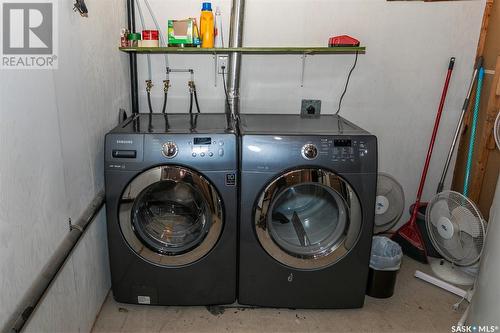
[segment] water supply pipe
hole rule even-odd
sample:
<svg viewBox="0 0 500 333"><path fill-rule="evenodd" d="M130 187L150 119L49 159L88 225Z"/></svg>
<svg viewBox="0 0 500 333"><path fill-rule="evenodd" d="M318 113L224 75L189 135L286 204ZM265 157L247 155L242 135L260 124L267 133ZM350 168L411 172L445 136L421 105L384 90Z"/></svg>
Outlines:
<svg viewBox="0 0 500 333"><path fill-rule="evenodd" d="M130 74L131 88L131 103L132 113L135 114L139 112L138 86L137 58L137 54L132 51L129 55ZM134 0L127 0L127 6L128 28L130 32L135 32L136 27L135 24L135 7Z"/></svg>
<svg viewBox="0 0 500 333"><path fill-rule="evenodd" d="M70 225L70 231L60 244L45 266L40 274L26 292L11 316L10 316L1 332L10 333L17 333L21 331L36 309L42 298L53 282L64 265L67 259L88 227L95 218L103 206L105 201L105 196L104 191L100 191L83 213L76 223Z"/></svg>

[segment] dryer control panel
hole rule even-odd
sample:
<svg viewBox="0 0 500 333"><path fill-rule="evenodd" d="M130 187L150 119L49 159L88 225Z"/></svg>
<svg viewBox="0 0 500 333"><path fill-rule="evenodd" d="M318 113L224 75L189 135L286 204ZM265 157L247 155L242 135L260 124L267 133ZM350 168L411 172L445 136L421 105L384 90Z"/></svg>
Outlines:
<svg viewBox="0 0 500 333"><path fill-rule="evenodd" d="M306 137L296 136L244 135L242 139L242 169L249 171L258 171L262 172L282 170L301 165L309 165L318 166L345 172L376 172L377 160L377 141L375 136L369 135L345 136L310 136Z"/></svg>
<svg viewBox="0 0 500 333"><path fill-rule="evenodd" d="M368 154L370 150L368 148L367 140L360 138L322 138L321 141L321 153L325 156L329 156L332 162L355 162L358 158L362 158Z"/></svg>

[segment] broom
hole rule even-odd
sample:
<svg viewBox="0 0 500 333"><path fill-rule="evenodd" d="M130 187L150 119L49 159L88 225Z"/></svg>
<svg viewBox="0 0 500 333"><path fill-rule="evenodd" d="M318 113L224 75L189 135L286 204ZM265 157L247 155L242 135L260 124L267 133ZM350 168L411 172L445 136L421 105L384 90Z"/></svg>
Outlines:
<svg viewBox="0 0 500 333"><path fill-rule="evenodd" d="M416 260L427 264L427 255L423 239L417 224L417 215L420 207L422 195L432 155L433 150L437 135L441 118L445 103L449 85L455 62L454 56L450 61L445 83L442 94L438 110L430 143L428 150L426 159L422 173L415 203L413 209L410 220L397 231L392 238L395 241L402 247L404 253Z"/></svg>

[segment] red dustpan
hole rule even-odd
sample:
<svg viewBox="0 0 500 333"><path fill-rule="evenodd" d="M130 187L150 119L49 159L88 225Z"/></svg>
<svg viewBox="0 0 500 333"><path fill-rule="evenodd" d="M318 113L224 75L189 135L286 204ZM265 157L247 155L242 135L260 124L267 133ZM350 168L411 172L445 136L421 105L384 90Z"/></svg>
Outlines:
<svg viewBox="0 0 500 333"><path fill-rule="evenodd" d="M417 224L417 214L414 209L412 215L409 221L401 227L393 237L393 240L400 244L402 248L404 253L414 259L427 264L427 255L423 239ZM417 207L417 212L420 205L421 204L417 204L413 207Z"/></svg>

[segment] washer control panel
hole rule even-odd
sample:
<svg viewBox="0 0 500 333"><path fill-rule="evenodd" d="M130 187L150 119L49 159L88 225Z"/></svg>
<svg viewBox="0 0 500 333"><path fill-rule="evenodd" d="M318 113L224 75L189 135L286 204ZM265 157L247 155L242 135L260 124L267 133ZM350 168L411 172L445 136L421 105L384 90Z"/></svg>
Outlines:
<svg viewBox="0 0 500 333"><path fill-rule="evenodd" d="M144 168L150 165L166 163L189 165L194 168L207 171L226 170L232 170L236 168L237 162L237 137L233 134L157 134L140 135L134 134L112 134L106 136L106 161L109 169L131 170Z"/></svg>
<svg viewBox="0 0 500 333"><path fill-rule="evenodd" d="M151 153L160 155L168 159L173 159L179 157L197 160L219 160L225 157L226 153L227 145L223 136L217 136L180 136L163 138L158 136L156 137L151 137L152 143L150 146L154 150ZM148 141L151 138L147 138Z"/></svg>
<svg viewBox="0 0 500 333"><path fill-rule="evenodd" d="M212 158L223 157L225 153L224 147L225 143L222 139L217 140L217 139L210 137L196 137L188 142L191 152L191 156L194 158Z"/></svg>

